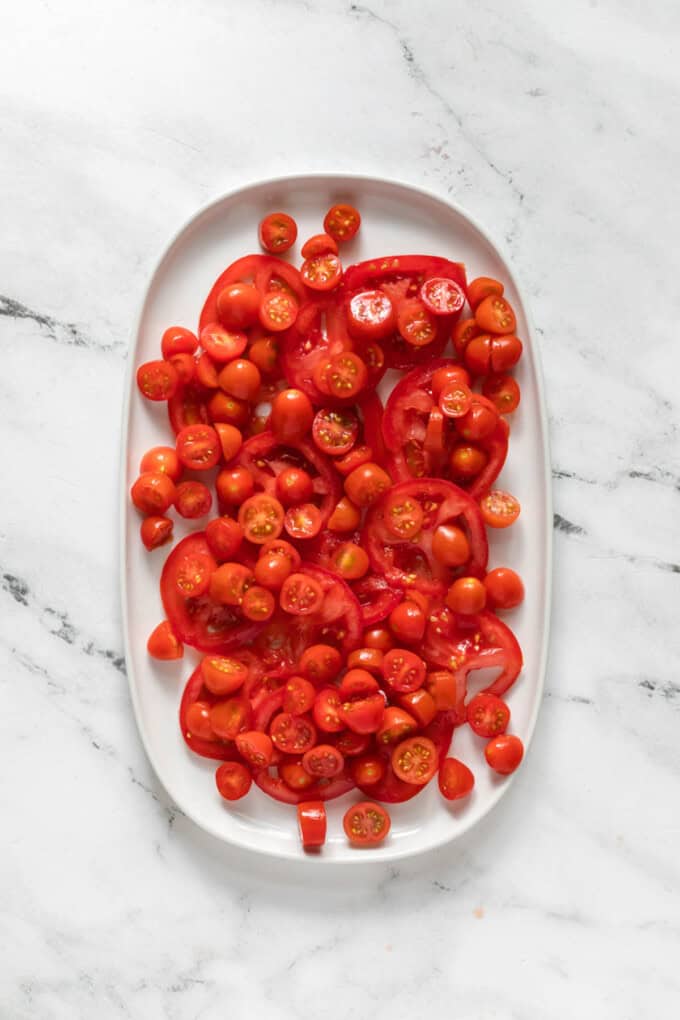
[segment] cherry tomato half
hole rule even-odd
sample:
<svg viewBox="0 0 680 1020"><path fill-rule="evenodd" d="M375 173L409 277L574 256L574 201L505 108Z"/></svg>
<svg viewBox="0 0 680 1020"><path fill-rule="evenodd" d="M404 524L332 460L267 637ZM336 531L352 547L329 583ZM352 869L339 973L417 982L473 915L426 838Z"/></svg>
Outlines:
<svg viewBox="0 0 680 1020"><path fill-rule="evenodd" d="M171 541L173 533L173 523L171 519L163 516L149 516L142 521L140 532L142 541L148 551L150 551L163 545Z"/></svg>
<svg viewBox="0 0 680 1020"><path fill-rule="evenodd" d="M305 503L289 508L286 512L284 520L284 527L286 531L292 538L299 539L312 538L320 532L322 525L322 516L318 508L313 503Z"/></svg>
<svg viewBox="0 0 680 1020"><path fill-rule="evenodd" d="M448 800L458 800L467 797L471 792L474 786L474 776L470 769L460 760L453 758L446 758L440 767L438 780L440 792Z"/></svg>
<svg viewBox="0 0 680 1020"><path fill-rule="evenodd" d="M323 224L327 234L340 243L351 240L359 230L361 219L358 209L348 204L338 204L331 207L326 214Z"/></svg>
<svg viewBox="0 0 680 1020"><path fill-rule="evenodd" d="M216 770L215 779L218 791L225 800L232 801L240 799L247 794L252 784L252 777L248 769L242 764L238 762L225 762Z"/></svg>
<svg viewBox="0 0 680 1020"><path fill-rule="evenodd" d="M283 529L284 515L285 511L278 499L265 493L259 493L247 499L239 509L238 520L243 530L245 538L253 543L261 545L270 540L278 538Z"/></svg>
<svg viewBox="0 0 680 1020"><path fill-rule="evenodd" d="M141 459L140 466L140 473L150 472L167 474L174 482L178 482L182 473L182 468L175 447L159 446L148 450Z"/></svg>
<svg viewBox="0 0 680 1020"><path fill-rule="evenodd" d="M144 514L163 515L174 502L176 494L176 488L169 475L159 472L144 472L137 478L131 489L131 499L136 508Z"/></svg>
<svg viewBox="0 0 680 1020"><path fill-rule="evenodd" d="M467 289L468 302L473 310L486 298L490 296L496 296L501 297L504 292L504 285L500 282L492 278L483 277L479 277L469 283Z"/></svg>
<svg viewBox="0 0 680 1020"><path fill-rule="evenodd" d="M176 441L177 454L181 462L185 467L195 470L207 470L215 466L220 458L222 449L220 440L214 428L209 425L188 425L178 433Z"/></svg>
<svg viewBox="0 0 680 1020"><path fill-rule="evenodd" d="M510 720L510 710L504 701L495 695L487 693L480 693L471 699L466 709L466 718L473 732L480 736L489 738L505 733Z"/></svg>
<svg viewBox="0 0 680 1020"><path fill-rule="evenodd" d="M286 213L277 212L266 215L259 225L259 239L263 249L272 254L281 254L289 250L295 242L297 235L297 225L294 219Z"/></svg>
<svg viewBox="0 0 680 1020"><path fill-rule="evenodd" d="M264 622L271 618L276 608L276 603L274 597L269 590L264 587L257 585L253 585L246 590L241 605L241 610L245 618L257 622Z"/></svg>
<svg viewBox="0 0 680 1020"><path fill-rule="evenodd" d="M312 437L315 444L321 452L334 456L341 456L349 452L356 440L359 429L359 423L355 412L350 410L325 408L317 412L314 418L312 426Z"/></svg>
<svg viewBox="0 0 680 1020"><path fill-rule="evenodd" d="M261 375L256 366L249 359L237 358L226 364L221 370L218 377L220 387L227 393L241 400L253 401L259 390L261 385Z"/></svg>
<svg viewBox="0 0 680 1020"><path fill-rule="evenodd" d="M209 691L218 696L225 696L234 693L242 687L249 675L248 667L243 663L233 658L222 656L205 656L201 663L201 672L204 684Z"/></svg>
<svg viewBox="0 0 680 1020"><path fill-rule="evenodd" d="M276 480L276 488L277 494L282 504L287 507L309 500L313 494L313 482L309 473L303 469L295 467L288 467L279 473Z"/></svg>
<svg viewBox="0 0 680 1020"><path fill-rule="evenodd" d="M302 754L314 746L316 742L316 730L311 720L303 716L295 716L289 713L282 712L275 716L270 726L270 736L275 747L283 752L293 754Z"/></svg>
<svg viewBox="0 0 680 1020"><path fill-rule="evenodd" d="M323 600L323 592L321 586L314 578L302 573L294 573L285 579L281 588L280 599L281 608L286 612L298 616L308 615L320 610Z"/></svg>
<svg viewBox="0 0 680 1020"><path fill-rule="evenodd" d="M272 290L263 297L259 311L259 320L264 328L273 332L281 332L291 327L297 318L298 307L294 298L285 291L277 290Z"/></svg>
<svg viewBox="0 0 680 1020"><path fill-rule="evenodd" d="M403 781L418 786L427 784L437 771L438 765L438 758L437 749L433 741L426 737L416 736L408 738L397 745L392 753L391 760L393 770L396 776Z"/></svg>
<svg viewBox="0 0 680 1020"><path fill-rule="evenodd" d="M304 753L302 761L303 767L309 774L317 778L330 778L342 772L344 765L343 755L333 746L329 744L319 744Z"/></svg>
<svg viewBox="0 0 680 1020"><path fill-rule="evenodd" d="M183 645L175 635L168 620L164 620L153 630L147 641L147 652L154 658L165 661L178 659L183 657Z"/></svg>
<svg viewBox="0 0 680 1020"><path fill-rule="evenodd" d="M332 646L325 644L317 644L309 647L304 651L299 661L299 667L302 674L316 684L329 682L335 679L342 667L342 657L339 651Z"/></svg>
<svg viewBox="0 0 680 1020"><path fill-rule="evenodd" d="M271 429L278 438L284 442L292 442L303 438L311 428L314 417L314 410L308 396L300 390L293 388L289 388L278 393L272 402L271 419Z"/></svg>
<svg viewBox="0 0 680 1020"><path fill-rule="evenodd" d="M293 676L286 682L283 706L283 711L295 715L300 715L312 710L316 694L316 689L310 681L301 676Z"/></svg>
<svg viewBox="0 0 680 1020"><path fill-rule="evenodd" d="M347 328L351 335L357 339L374 340L380 340L389 336L394 332L397 326L397 318L393 303L387 294L380 290L370 290L355 294L349 301L347 307Z"/></svg>
<svg viewBox="0 0 680 1020"><path fill-rule="evenodd" d="M329 234L321 233L312 236L305 242L301 249L301 254L304 260L328 253L338 254L338 244Z"/></svg>
<svg viewBox="0 0 680 1020"><path fill-rule="evenodd" d="M485 757L489 765L493 770L502 775L508 775L515 771L521 762L524 752L523 743L517 736L505 734L491 739L485 749Z"/></svg>
<svg viewBox="0 0 680 1020"><path fill-rule="evenodd" d="M393 648L384 655L383 671L384 679L389 688L396 693L406 693L414 691L421 687L425 681L426 671L426 663L413 652L400 648Z"/></svg>
<svg viewBox="0 0 680 1020"><path fill-rule="evenodd" d="M228 516L224 516L210 521L205 528L206 540L209 547L218 562L222 562L232 559L240 548L243 538L243 530L237 522Z"/></svg>
<svg viewBox="0 0 680 1020"><path fill-rule="evenodd" d="M432 548L433 556L441 563L446 566L453 567L461 566L470 559L470 547L468 539L464 531L455 525L451 524L442 524L437 527L432 536Z"/></svg>
<svg viewBox="0 0 680 1020"><path fill-rule="evenodd" d="M520 404L520 388L513 376L505 375L490 375L485 381L482 388L483 395L489 399L501 414L512 413Z"/></svg>
<svg viewBox="0 0 680 1020"><path fill-rule="evenodd" d="M435 338L437 334L436 320L419 298L411 298L403 301L398 310L397 320L399 333L406 342L412 346L418 348L430 344Z"/></svg>
<svg viewBox="0 0 680 1020"><path fill-rule="evenodd" d="M331 733L341 731L346 728L341 716L342 705L339 692L336 688L330 688L321 689L316 697L312 713L315 723L320 730Z"/></svg>
<svg viewBox="0 0 680 1020"><path fill-rule="evenodd" d="M179 386L179 380L176 370L170 362L162 360L157 360L143 364L138 368L136 377L138 387L143 396L152 401L163 401L171 398Z"/></svg>
<svg viewBox="0 0 680 1020"><path fill-rule="evenodd" d="M356 506L365 507L370 505L378 500L384 491L390 487L392 483L389 475L377 464L368 462L354 469L345 479L344 486L346 494Z"/></svg>
<svg viewBox="0 0 680 1020"><path fill-rule="evenodd" d="M518 500L510 494L501 490L492 490L481 500L480 505L482 516L486 525L493 528L506 528L516 521L520 513L520 505Z"/></svg>
<svg viewBox="0 0 680 1020"><path fill-rule="evenodd" d="M515 332L516 326L516 319L513 309L504 297L495 294L491 294L480 302L474 312L474 317L477 324L482 331L497 334L511 334Z"/></svg>
<svg viewBox="0 0 680 1020"><path fill-rule="evenodd" d="M305 259L300 269L300 275L306 286L315 291L329 291L336 287L342 278L342 265L337 255L331 252Z"/></svg>
<svg viewBox="0 0 680 1020"><path fill-rule="evenodd" d="M200 482L191 480L182 482L176 488L175 509L184 519L196 519L207 515L210 511L212 504L212 495L207 486Z"/></svg>
<svg viewBox="0 0 680 1020"><path fill-rule="evenodd" d="M444 277L433 277L423 283L420 289L420 297L427 310L436 316L453 315L461 310L465 302L465 294L462 288L452 280Z"/></svg>
<svg viewBox="0 0 680 1020"><path fill-rule="evenodd" d="M510 609L520 605L524 598L524 585L518 574L510 568L500 567L489 572L484 579L484 583L487 593L487 602L492 609Z"/></svg>
<svg viewBox="0 0 680 1020"><path fill-rule="evenodd" d="M486 603L486 590L482 582L474 577L461 577L456 580L449 589L446 596L446 604L453 612L467 615L479 613L484 607Z"/></svg>
<svg viewBox="0 0 680 1020"><path fill-rule="evenodd" d="M195 353L198 347L198 339L192 331L180 326L171 326L164 331L161 342L161 350L164 359L168 360L175 355L185 353L192 355Z"/></svg>
<svg viewBox="0 0 680 1020"><path fill-rule="evenodd" d="M389 813L382 805L365 801L354 805L347 810L343 818L343 827L348 840L355 846L369 846L382 843L389 833L391 825Z"/></svg>
<svg viewBox="0 0 680 1020"><path fill-rule="evenodd" d="M396 537L406 540L413 539L421 530L424 518L423 508L417 499L406 496L390 495L386 501L384 511L384 523L388 531Z"/></svg>

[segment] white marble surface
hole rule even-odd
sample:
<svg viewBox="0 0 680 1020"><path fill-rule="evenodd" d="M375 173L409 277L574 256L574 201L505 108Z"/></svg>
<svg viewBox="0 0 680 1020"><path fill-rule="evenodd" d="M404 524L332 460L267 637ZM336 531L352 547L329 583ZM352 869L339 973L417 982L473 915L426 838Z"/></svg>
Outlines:
<svg viewBox="0 0 680 1020"><path fill-rule="evenodd" d="M424 2L197 2L26 0L0 12L3 179L0 200L3 485L0 506L0 630L1 728L0 1014L1 1018L214 1018L249 1014L275 1020L417 1016L437 1020L660 1019L677 1015L680 924L678 845L679 601L678 295L677 127L679 10L674 2ZM307 169L351 170L399 176L456 198L503 240L533 303L542 346L553 441L556 563L554 625L546 697L534 745L513 789L490 818L455 846L395 867L321 872L247 859L204 836L172 808L149 769L132 718L122 658L116 568L117 458L125 360L131 324L156 256L176 227L209 198L253 178Z"/></svg>

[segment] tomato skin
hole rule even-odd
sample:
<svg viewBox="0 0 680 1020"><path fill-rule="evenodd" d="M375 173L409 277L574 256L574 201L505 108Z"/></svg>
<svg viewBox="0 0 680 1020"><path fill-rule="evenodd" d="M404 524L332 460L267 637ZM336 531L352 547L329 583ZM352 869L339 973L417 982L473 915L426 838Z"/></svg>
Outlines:
<svg viewBox="0 0 680 1020"><path fill-rule="evenodd" d="M390 817L386 809L380 805L365 801L354 805L348 809L343 818L343 826L346 836L352 845L365 847L382 843L389 833L391 825Z"/></svg>
<svg viewBox="0 0 680 1020"><path fill-rule="evenodd" d="M334 462L334 468L343 475L347 476L352 473L355 469L373 461L373 450L370 446L360 445L352 448L347 454L337 458Z"/></svg>
<svg viewBox="0 0 680 1020"><path fill-rule="evenodd" d="M433 720L437 713L437 706L430 692L422 688L399 696L399 703L416 721L419 727L423 728L429 725Z"/></svg>
<svg viewBox="0 0 680 1020"><path fill-rule="evenodd" d="M228 761L219 766L215 774L216 785L219 793L225 800L234 801L242 798L247 794L252 784L252 776L246 767L238 762Z"/></svg>
<svg viewBox="0 0 680 1020"><path fill-rule="evenodd" d="M257 367L249 359L237 358L226 364L219 373L218 378L220 387L227 393L239 399L252 401L260 389L261 383L261 376Z"/></svg>
<svg viewBox="0 0 680 1020"><path fill-rule="evenodd" d="M302 754L316 745L316 731L312 722L305 716L298 716L283 712L275 716L270 726L270 736L275 747L286 753Z"/></svg>
<svg viewBox="0 0 680 1020"><path fill-rule="evenodd" d="M344 757L332 744L318 744L304 753L302 760L303 769L316 778L330 778L341 773L344 767Z"/></svg>
<svg viewBox="0 0 680 1020"><path fill-rule="evenodd" d="M384 758L378 755L372 754L368 754L356 758L351 762L350 771L353 779L358 786L368 786L380 782L384 777L386 770L386 764Z"/></svg>
<svg viewBox="0 0 680 1020"><path fill-rule="evenodd" d="M276 212L266 215L259 225L258 231L260 243L264 250L273 254L282 254L289 250L296 241L298 232L295 220L287 214L282 212Z"/></svg>
<svg viewBox="0 0 680 1020"><path fill-rule="evenodd" d="M466 348L463 356L466 367L473 376L485 375L489 372L491 363L492 337L488 334L483 334L471 339Z"/></svg>
<svg viewBox="0 0 680 1020"><path fill-rule="evenodd" d="M224 656L210 655L204 657L200 665L201 673L204 685L212 694L222 697L232 694L240 689L248 678L249 672L247 666L237 660Z"/></svg>
<svg viewBox="0 0 680 1020"><path fill-rule="evenodd" d="M254 285L237 281L229 284L220 291L217 297L217 311L220 322L229 330L241 330L248 329L257 321L260 304L260 295Z"/></svg>
<svg viewBox="0 0 680 1020"><path fill-rule="evenodd" d="M276 478L276 489L279 500L286 507L310 500L313 494L313 484L312 479L308 472L299 468L292 467L284 469Z"/></svg>
<svg viewBox="0 0 680 1020"><path fill-rule="evenodd" d="M164 620L153 630L147 641L147 651L153 658L164 661L176 660L183 657L183 645L175 635L168 620Z"/></svg>
<svg viewBox="0 0 680 1020"><path fill-rule="evenodd" d="M323 223L325 232L336 241L340 243L351 240L358 232L361 222L361 216L356 208L348 204L338 204L331 207L325 215Z"/></svg>
<svg viewBox="0 0 680 1020"><path fill-rule="evenodd" d="M182 482L177 486L174 506L180 516L187 519L196 519L207 515L210 511L212 504L212 496L209 489L203 483L191 480Z"/></svg>
<svg viewBox="0 0 680 1020"><path fill-rule="evenodd" d="M185 386L193 380L196 374L196 360L190 355L185 353L174 355L168 360L175 370L179 381L179 386Z"/></svg>
<svg viewBox="0 0 680 1020"><path fill-rule="evenodd" d="M345 491L350 500L358 507L366 507L377 501L381 497L382 493L390 487L392 483L389 475L377 464L369 462L355 468L345 479L344 484Z"/></svg>
<svg viewBox="0 0 680 1020"><path fill-rule="evenodd" d="M382 676L383 664L383 653L380 649L368 647L365 647L353 650L347 658L347 665L350 670L357 669L365 670L378 676Z"/></svg>
<svg viewBox="0 0 680 1020"><path fill-rule="evenodd" d="M207 414L212 424L225 423L241 428L247 424L249 417L249 404L236 398L219 389L210 398L207 405Z"/></svg>
<svg viewBox="0 0 680 1020"><path fill-rule="evenodd" d="M243 539L243 531L240 525L230 517L224 516L210 521L206 526L205 533L208 546L218 562L223 562L231 559L237 554Z"/></svg>
<svg viewBox="0 0 680 1020"><path fill-rule="evenodd" d="M495 695L487 693L480 693L471 699L466 708L466 716L468 723L475 734L488 738L504 734L510 721L510 710L505 702Z"/></svg>
<svg viewBox="0 0 680 1020"><path fill-rule="evenodd" d="M339 688L342 699L349 699L355 697L361 697L377 693L379 689L378 683L374 676L367 670L359 667L349 669L343 677Z"/></svg>
<svg viewBox="0 0 680 1020"><path fill-rule="evenodd" d="M142 541L146 549L150 551L172 541L173 529L173 523L171 519L163 516L148 516L142 521L140 531Z"/></svg>
<svg viewBox="0 0 680 1020"><path fill-rule="evenodd" d="M323 846L326 837L327 823L326 812L322 801L309 801L297 805L297 812L299 831L304 850L316 850Z"/></svg>
<svg viewBox="0 0 680 1020"><path fill-rule="evenodd" d="M320 233L312 236L305 242L301 249L301 254L304 259L309 259L329 252L338 255L338 245L335 239L326 233Z"/></svg>
<svg viewBox="0 0 680 1020"><path fill-rule="evenodd" d="M265 588L258 585L252 585L244 594L241 606L241 610L245 618L258 622L264 622L271 618L274 613L276 607L276 603L274 598L270 591Z"/></svg>
<svg viewBox="0 0 680 1020"><path fill-rule="evenodd" d="M453 568L461 566L470 559L470 547L467 537L462 529L452 524L444 524L436 528L432 537L432 549L434 557L442 564Z"/></svg>
<svg viewBox="0 0 680 1020"><path fill-rule="evenodd" d="M315 700L312 713L315 724L322 731L328 733L339 732L346 728L341 716L342 705L339 692L336 688L327 687L321 689L318 693Z"/></svg>
<svg viewBox="0 0 680 1020"><path fill-rule="evenodd" d="M174 502L176 494L176 487L168 475L160 472L145 472L140 475L131 488L131 499L136 508L144 514L163 515Z"/></svg>
<svg viewBox="0 0 680 1020"><path fill-rule="evenodd" d="M275 591L281 588L282 584L291 573L293 568L290 562L287 558L270 553L263 553L258 559L254 568L255 578L259 584L268 589Z"/></svg>
<svg viewBox="0 0 680 1020"><path fill-rule="evenodd" d="M195 353L198 347L198 338L192 331L180 326L171 326L164 331L161 342L161 351L164 359L168 360L175 355L185 353L191 355Z"/></svg>
<svg viewBox="0 0 680 1020"><path fill-rule="evenodd" d="M294 298L289 294L283 291L272 291L264 295L259 310L259 320L264 329L277 333L289 329L295 322L298 312L298 307Z"/></svg>
<svg viewBox="0 0 680 1020"><path fill-rule="evenodd" d="M218 375L216 366L209 354L204 351L198 358L196 364L196 378L200 385L208 389L216 389L218 386Z"/></svg>
<svg viewBox="0 0 680 1020"><path fill-rule="evenodd" d="M245 467L234 467L236 468L222 470L216 477L216 489L220 502L230 505L237 506L241 504L254 493L254 480L252 475Z"/></svg>
<svg viewBox="0 0 680 1020"><path fill-rule="evenodd" d="M305 259L300 269L300 275L306 286L315 291L325 292L334 289L342 279L342 266L338 256L330 252Z"/></svg>
<svg viewBox="0 0 680 1020"><path fill-rule="evenodd" d="M477 324L483 331L495 334L514 334L516 327L516 319L513 309L504 297L497 295L491 294L480 302L474 312L474 317Z"/></svg>
<svg viewBox="0 0 680 1020"><path fill-rule="evenodd" d="M468 481L477 476L487 466L488 456L484 451L471 445L457 444L450 453L450 467L453 477L459 481Z"/></svg>
<svg viewBox="0 0 680 1020"><path fill-rule="evenodd" d="M446 604L453 612L467 615L479 613L484 607L486 603L486 590L483 584L477 577L461 577L456 580L449 589L446 596Z"/></svg>
<svg viewBox="0 0 680 1020"><path fill-rule="evenodd" d="M246 539L251 542L262 545L267 542L278 538L283 529L284 513L284 508L276 498L265 493L258 493L248 498L239 508L238 521L242 528Z"/></svg>
<svg viewBox="0 0 680 1020"><path fill-rule="evenodd" d="M228 562L219 566L211 575L209 592L212 600L223 605L238 606L242 604L244 596L253 579L253 573L249 568L242 564L234 562Z"/></svg>
<svg viewBox="0 0 680 1020"><path fill-rule="evenodd" d="M235 740L238 734L249 729L251 721L252 712L250 704L246 698L239 696L216 702L210 709L210 724L215 735L223 740Z"/></svg>
<svg viewBox="0 0 680 1020"><path fill-rule="evenodd" d="M449 386L449 384L463 384L469 387L470 383L470 377L468 372L461 365L453 364L448 364L435 370L432 376L431 385L433 399L438 402L442 390Z"/></svg>
<svg viewBox="0 0 680 1020"><path fill-rule="evenodd" d="M217 422L213 426L219 438L223 460L227 462L231 461L237 454L242 446L243 440L241 431L233 425L228 423Z"/></svg>
<svg viewBox="0 0 680 1020"><path fill-rule="evenodd" d="M389 617L389 625L398 640L410 643L420 641L425 633L426 619L424 612L419 606L410 601L404 601L394 608Z"/></svg>
<svg viewBox="0 0 680 1020"><path fill-rule="evenodd" d="M471 339L482 332L474 318L459 321L454 328L452 337L454 348L458 356L462 357L467 346Z"/></svg>
<svg viewBox="0 0 680 1020"><path fill-rule="evenodd" d="M517 573L510 568L500 567L488 573L484 579L484 584L487 594L487 604L494 610L502 610L514 608L523 602L525 593L523 582Z"/></svg>
<svg viewBox="0 0 680 1020"><path fill-rule="evenodd" d="M184 466L193 470L209 470L218 463L221 453L221 444L215 429L207 425L191 425L182 429L177 436L176 441L177 454L180 461Z"/></svg>
<svg viewBox="0 0 680 1020"><path fill-rule="evenodd" d="M371 290L358 293L352 296L347 304L347 327L350 335L357 339L374 340L379 341L393 333L397 325L397 318L394 306L389 296L380 290Z"/></svg>
<svg viewBox="0 0 680 1020"><path fill-rule="evenodd" d="M300 672L311 681L316 684L327 683L335 679L342 667L342 657L338 649L326 644L317 644L309 647L304 651L299 661Z"/></svg>
<svg viewBox="0 0 680 1020"><path fill-rule="evenodd" d="M510 335L504 335L502 336L495 336L492 341L490 360L490 367L493 373L505 372L516 365L520 359L523 351L523 344L516 336Z"/></svg>
<svg viewBox="0 0 680 1020"><path fill-rule="evenodd" d="M279 774L286 784L292 790L299 791L307 789L314 784L314 778L307 772L304 769L301 762L285 761L278 766Z"/></svg>
<svg viewBox="0 0 680 1020"><path fill-rule="evenodd" d="M201 330L200 337L200 342L203 349L217 363L224 364L240 356L246 349L248 340L246 334L238 330L228 330L218 323L210 323Z"/></svg>
<svg viewBox="0 0 680 1020"><path fill-rule="evenodd" d="M437 749L433 741L426 737L417 736L407 738L399 743L392 752L391 759L392 767L396 776L403 781L418 786L426 785L437 771L438 765L438 756Z"/></svg>
<svg viewBox="0 0 680 1020"><path fill-rule="evenodd" d="M504 285L499 281L492 278L484 277L480 277L475 279L468 284L467 293L468 301L473 311L477 308L481 301L490 296L495 296L502 297L504 292Z"/></svg>
<svg viewBox="0 0 680 1020"><path fill-rule="evenodd" d="M205 741L215 741L215 735L210 724L210 704L202 701L196 701L188 707L185 720L187 729L191 735Z"/></svg>
<svg viewBox="0 0 680 1020"><path fill-rule="evenodd" d="M508 775L515 771L523 759L524 751L522 742L517 736L505 734L496 737L489 741L485 748L485 758L490 767L499 774Z"/></svg>
<svg viewBox="0 0 680 1020"><path fill-rule="evenodd" d="M493 528L505 528L513 524L517 519L520 513L520 505L516 498L509 493L501 490L492 490L481 500L480 505L482 516L486 525Z"/></svg>
<svg viewBox="0 0 680 1020"><path fill-rule="evenodd" d="M493 404L477 394L473 394L469 410L456 421L456 431L465 439L471 441L481 440L491 435L495 428L498 421L498 413Z"/></svg>
<svg viewBox="0 0 680 1020"><path fill-rule="evenodd" d="M412 692L421 687L425 681L426 671L425 662L418 656L412 652L401 648L393 648L384 655L383 672L385 682L391 690L399 694Z"/></svg>
<svg viewBox="0 0 680 1020"><path fill-rule="evenodd" d="M379 745L388 745L403 739L413 733L419 727L415 718L402 708L391 706L386 709L381 725L376 734L376 740Z"/></svg>
<svg viewBox="0 0 680 1020"><path fill-rule="evenodd" d="M182 475L182 468L175 447L158 446L148 450L143 456L140 462L140 473L150 472L167 474L172 481L177 483Z"/></svg>
<svg viewBox="0 0 680 1020"><path fill-rule="evenodd" d="M303 438L310 430L314 417L314 410L308 396L300 390L293 388L289 388L280 392L272 401L271 418L271 428L274 434L283 442L297 441Z"/></svg>
<svg viewBox="0 0 680 1020"><path fill-rule="evenodd" d="M363 639L363 644L368 648L377 649L384 653L388 652L390 649L394 648L394 639L392 634L386 627L376 627L364 632Z"/></svg>
<svg viewBox="0 0 680 1020"><path fill-rule="evenodd" d="M141 365L137 370L136 377L138 387L142 395L147 399L153 401L162 401L169 400L177 390L179 385L179 378L173 365L166 361L156 360Z"/></svg>
<svg viewBox="0 0 680 1020"><path fill-rule="evenodd" d="M487 377L482 388L483 395L490 399L500 414L506 414L514 412L520 404L520 387L512 376L495 374Z"/></svg>
<svg viewBox="0 0 680 1020"><path fill-rule="evenodd" d="M445 799L452 801L462 799L470 795L474 786L474 775L468 767L460 760L450 757L445 759L440 768L438 780L440 792Z"/></svg>

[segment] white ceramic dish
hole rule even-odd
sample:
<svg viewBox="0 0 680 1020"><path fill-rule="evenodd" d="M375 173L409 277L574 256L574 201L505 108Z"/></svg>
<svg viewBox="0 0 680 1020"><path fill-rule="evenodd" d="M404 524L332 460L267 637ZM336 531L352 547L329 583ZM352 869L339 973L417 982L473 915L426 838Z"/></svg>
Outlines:
<svg viewBox="0 0 680 1020"><path fill-rule="evenodd" d="M256 789L229 808L218 797L213 778L216 764L189 753L178 730L177 713L182 687L199 656L190 648L178 663L156 663L146 655L146 637L163 616L157 584L166 552L146 554L139 540L139 518L127 496L145 449L171 440L165 406L147 403L137 393L133 372L140 363L158 357L161 333L170 323L196 328L201 305L215 278L233 259L257 249L256 226L265 213L279 208L290 212L298 221L300 241L321 229L323 214L335 200L355 203L362 213L362 230L342 254L345 264L374 256L413 253L438 254L467 264L469 276L489 275L506 281L506 293L516 311L525 350L516 374L522 390L522 403L514 418L510 454L499 483L517 495L524 507L517 526L491 536L490 565L509 565L521 572L527 591L525 603L508 618L524 650L524 672L507 698L512 710L512 729L529 745L542 695L547 650L551 580L552 518L547 426L539 359L526 307L510 268L485 232L460 208L426 191L397 182L358 176L316 174L265 181L239 189L203 209L179 232L164 253L148 287L130 351L122 436L121 513L121 584L125 648L132 701L144 746L158 777L177 805L197 824L216 837L246 849L285 858L302 858L294 809L274 802ZM385 861L416 854L459 837L489 812L513 783L494 776L483 762L482 743L466 726L454 734L455 754L470 764L477 775L473 796L462 806L451 806L440 797L435 783L409 803L390 807L393 823L389 840L376 850L361 852L347 846L340 820L353 794L328 805L328 842L321 856L307 857L312 868L324 861ZM191 530L178 520L176 537Z"/></svg>

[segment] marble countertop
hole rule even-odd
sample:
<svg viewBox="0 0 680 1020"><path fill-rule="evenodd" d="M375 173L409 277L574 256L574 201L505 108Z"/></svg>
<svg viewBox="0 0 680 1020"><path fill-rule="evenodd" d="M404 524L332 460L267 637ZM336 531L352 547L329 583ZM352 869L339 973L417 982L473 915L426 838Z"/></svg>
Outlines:
<svg viewBox="0 0 680 1020"><path fill-rule="evenodd" d="M459 2L252 0L248 3L25 0L3 10L2 117L4 172L0 198L3 498L0 504L2 825L0 1015L4 1018L214 1018L248 1013L272 1020L426 1016L432 1020L659 1019L677 1015L680 930L678 784L680 550L676 530L680 496L678 305L677 115L680 75L671 42L680 29L680 11L668 0L644 7L634 0ZM319 169L390 174L460 201L503 242L531 300L546 376L553 451L556 559L552 640L544 706L530 754L509 795L478 828L449 848L394 866L320 872L243 856L213 841L176 812L153 776L135 728L125 676L117 584L117 510L119 423L130 329L155 259L175 229L204 202L241 183L271 175Z"/></svg>

